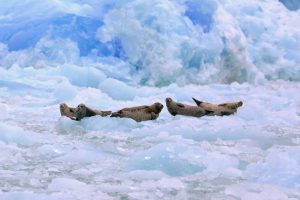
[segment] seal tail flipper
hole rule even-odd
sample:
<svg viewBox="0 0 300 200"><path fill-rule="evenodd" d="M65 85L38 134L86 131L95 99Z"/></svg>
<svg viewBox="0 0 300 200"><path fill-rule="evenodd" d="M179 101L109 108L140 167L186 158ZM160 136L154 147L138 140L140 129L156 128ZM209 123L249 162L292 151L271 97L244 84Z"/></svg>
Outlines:
<svg viewBox="0 0 300 200"><path fill-rule="evenodd" d="M112 111L102 111L101 117L102 116L107 116L112 114Z"/></svg>
<svg viewBox="0 0 300 200"><path fill-rule="evenodd" d="M200 106L203 102L198 100L194 98L192 98L197 105L198 106Z"/></svg>
<svg viewBox="0 0 300 200"><path fill-rule="evenodd" d="M151 120L154 120L158 118L159 116L160 115L153 112L151 112Z"/></svg>

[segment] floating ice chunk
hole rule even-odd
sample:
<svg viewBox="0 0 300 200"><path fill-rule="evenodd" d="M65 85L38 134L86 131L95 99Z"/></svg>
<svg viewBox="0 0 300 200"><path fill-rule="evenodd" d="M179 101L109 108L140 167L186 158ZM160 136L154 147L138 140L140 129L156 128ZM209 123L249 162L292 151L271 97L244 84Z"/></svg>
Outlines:
<svg viewBox="0 0 300 200"><path fill-rule="evenodd" d="M4 119L8 117L9 115L8 114L8 110L9 108L6 104L0 103L0 108L1 112L0 119Z"/></svg>
<svg viewBox="0 0 300 200"><path fill-rule="evenodd" d="M105 160L105 156L104 156L102 151L98 149L94 148L90 148L84 149L84 147L80 148L82 149L75 149L71 151L68 151L63 155L59 157L54 159L54 161L59 162L63 162L69 164L83 164L85 165L98 162L102 162Z"/></svg>
<svg viewBox="0 0 300 200"><path fill-rule="evenodd" d="M158 180L165 176L166 176L163 172L159 171L155 171L141 170L134 170L136 171L131 171L125 174L125 178L132 178L140 180Z"/></svg>
<svg viewBox="0 0 300 200"><path fill-rule="evenodd" d="M71 190L79 188L83 188L87 186L88 185L75 179L67 178L54 178L51 183L48 187L49 190L54 191L64 191Z"/></svg>
<svg viewBox="0 0 300 200"><path fill-rule="evenodd" d="M267 155L266 160L257 163L253 163L248 166L246 170L248 176L257 182L262 183L266 183L268 184L275 183L282 186L289 187L300 188L300 167L299 169L300 161L300 147L293 147L285 148L285 150L281 150L280 147L274 147L269 149Z"/></svg>
<svg viewBox="0 0 300 200"><path fill-rule="evenodd" d="M60 199L74 199L74 197L80 199L97 199L101 196L101 199L105 199L109 200L112 199L112 198L91 186L90 185L75 179L67 177L57 177L59 178L54 178L50 184L49 184L48 188L52 193L55 198L53 199L56 199L56 197L60 197Z"/></svg>
<svg viewBox="0 0 300 200"><path fill-rule="evenodd" d="M142 123L138 123L131 119L123 118L116 118L106 117L94 116L96 117L84 118L85 119L81 120L80 125L82 125L83 126L85 130L94 131L111 131L113 132L124 131L126 132L143 127L143 125Z"/></svg>
<svg viewBox="0 0 300 200"><path fill-rule="evenodd" d="M182 152L186 151L186 147L168 144L160 144L150 149L132 156L133 157L129 160L127 168L131 171L134 170L149 170L154 171L156 170L161 171L171 176L180 176L197 173L205 169L205 166L201 165L194 164L190 162L186 159L180 156ZM146 157L150 157L150 159L145 159Z"/></svg>
<svg viewBox="0 0 300 200"><path fill-rule="evenodd" d="M72 120L69 118L65 117L61 117L58 121L56 126L58 133L62 134L66 134L73 133L71 134L83 133L84 131L84 129L80 126L78 121Z"/></svg>
<svg viewBox="0 0 300 200"><path fill-rule="evenodd" d="M44 145L40 147L35 150L40 153L42 155L47 155L54 156L61 155L63 153L63 149L62 148L55 145Z"/></svg>
<svg viewBox="0 0 300 200"><path fill-rule="evenodd" d="M29 90L37 90L37 89L29 85L22 83L12 81L8 81L0 80L0 88L6 88L10 90L10 91L17 90L22 90L20 91Z"/></svg>
<svg viewBox="0 0 300 200"><path fill-rule="evenodd" d="M168 175L173 176L181 176L198 173L196 172L211 173L217 172L230 176L240 176L243 174L237 168L239 163L237 159L233 157L220 154L221 153L209 152L205 152L202 148L190 147L184 145L180 145L173 143L162 143L155 146L150 149L136 154L129 160L127 168L130 170L149 170L154 171L156 170L161 171Z"/></svg>
<svg viewBox="0 0 300 200"><path fill-rule="evenodd" d="M55 98L56 96L56 101L57 103L66 102L71 99L75 97L77 93L77 89L72 85L67 82L62 82L61 84L57 85L55 90L54 93Z"/></svg>
<svg viewBox="0 0 300 200"><path fill-rule="evenodd" d="M95 116L93 117L85 118L80 121L75 121L70 119L66 117L61 117L58 122L56 127L59 133L64 134L82 134L86 132L87 131L116 132L122 131L129 132L135 129L138 129L144 126L143 125L142 123L138 123L131 119L123 118L112 118L108 116L108 117Z"/></svg>
<svg viewBox="0 0 300 200"><path fill-rule="evenodd" d="M58 71L58 75L61 75L67 77L71 84L78 86L87 87L98 87L99 83L106 79L105 73L104 75L102 71L101 71L93 67L85 66L87 67L79 67L75 65L74 65L67 64L60 66Z"/></svg>
<svg viewBox="0 0 300 200"><path fill-rule="evenodd" d="M34 139L32 137L32 133L25 131L22 129L17 127L13 127L0 122L0 140L6 143L12 144L29 145L34 143Z"/></svg>
<svg viewBox="0 0 300 200"><path fill-rule="evenodd" d="M0 191L0 199L11 200L20 200L18 199L27 200L42 200L46 199L57 200L61 199L61 197L57 197L57 198L52 196L52 197L46 194L39 194L32 192L27 191L21 192L14 191L8 192L4 192Z"/></svg>
<svg viewBox="0 0 300 200"><path fill-rule="evenodd" d="M257 185L253 184L238 184L240 185L235 185L227 187L225 191L225 193L243 200L251 200L255 199L266 200L295 200L297 199L292 197L291 199L287 189L278 187L279 186L265 185L261 184Z"/></svg>
<svg viewBox="0 0 300 200"><path fill-rule="evenodd" d="M129 86L129 85L115 79L107 78L109 79L107 79L100 83L99 87L102 91L106 93L114 99L119 100L133 100L135 96L136 96L138 91L133 87Z"/></svg>

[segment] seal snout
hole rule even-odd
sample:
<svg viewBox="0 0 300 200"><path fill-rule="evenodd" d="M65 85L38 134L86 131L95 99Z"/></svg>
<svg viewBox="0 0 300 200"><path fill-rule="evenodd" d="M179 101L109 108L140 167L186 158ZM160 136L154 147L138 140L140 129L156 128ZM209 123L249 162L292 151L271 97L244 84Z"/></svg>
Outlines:
<svg viewBox="0 0 300 200"><path fill-rule="evenodd" d="M76 107L81 108L85 108L86 107L85 104L80 104Z"/></svg>
<svg viewBox="0 0 300 200"><path fill-rule="evenodd" d="M65 103L61 103L60 105L60 109L62 109L66 107L67 105Z"/></svg>
<svg viewBox="0 0 300 200"><path fill-rule="evenodd" d="M155 105L157 112L158 113L160 113L162 110L164 106L163 105L163 104L156 102Z"/></svg>
<svg viewBox="0 0 300 200"><path fill-rule="evenodd" d="M87 110L87 108L85 104L82 103L77 106L77 110L82 110L80 111Z"/></svg>
<svg viewBox="0 0 300 200"><path fill-rule="evenodd" d="M167 99L166 97L166 104L168 105L172 102L172 98L168 97Z"/></svg>

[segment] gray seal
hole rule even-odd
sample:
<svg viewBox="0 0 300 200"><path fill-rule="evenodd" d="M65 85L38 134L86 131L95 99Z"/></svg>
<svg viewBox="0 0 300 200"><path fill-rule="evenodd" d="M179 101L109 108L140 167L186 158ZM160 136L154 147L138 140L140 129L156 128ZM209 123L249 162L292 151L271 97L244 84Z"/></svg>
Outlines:
<svg viewBox="0 0 300 200"><path fill-rule="evenodd" d="M189 116L196 117L201 117L206 115L210 113L210 111L206 111L206 110L200 107L196 106L187 105L182 103L179 103L174 101L170 98L166 98L166 102L167 108L170 114L174 116L179 115Z"/></svg>
<svg viewBox="0 0 300 200"><path fill-rule="evenodd" d="M238 111L236 110L243 105L243 103L242 101L234 102L230 102L219 104L214 104L206 102L201 101L194 98L193 99L197 105L197 106L202 108L206 110L212 112L207 115L214 116L218 116L231 115Z"/></svg>
<svg viewBox="0 0 300 200"><path fill-rule="evenodd" d="M94 109L92 109L88 107L84 104L79 104L76 109L75 114L75 119L79 121L84 118L86 117L90 117L98 115L103 117L106 116L110 115L113 112L109 111L102 111Z"/></svg>
<svg viewBox="0 0 300 200"><path fill-rule="evenodd" d="M145 121L150 120L154 120L158 118L161 111L162 111L163 107L164 106L160 103L157 102L153 104L148 106L149 105L138 106L136 107L124 108L116 112L112 113L111 117L129 118L134 120L137 122Z"/></svg>

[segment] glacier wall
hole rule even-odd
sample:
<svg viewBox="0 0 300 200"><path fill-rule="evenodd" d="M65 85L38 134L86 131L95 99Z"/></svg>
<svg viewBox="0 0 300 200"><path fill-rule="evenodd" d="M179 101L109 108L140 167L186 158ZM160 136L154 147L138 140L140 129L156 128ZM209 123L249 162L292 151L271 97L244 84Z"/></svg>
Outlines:
<svg viewBox="0 0 300 200"><path fill-rule="evenodd" d="M282 80L300 81L300 27L296 25L300 22L299 1L295 0L255 0L247 2L240 0L233 1L223 0L204 0L200 2L196 0L155 0L151 1L141 0L106 0L102 1L90 0L85 1L77 0L68 0L64 1L52 0L36 1L32 0L0 2L0 66L6 69L20 67L32 67L39 69L54 67L63 69L67 66L83 67L87 70L101 70L105 76L132 83L162 86L173 83L184 84L190 83L199 84L217 82L221 83L242 82L260 83L269 80L284 79Z"/></svg>

